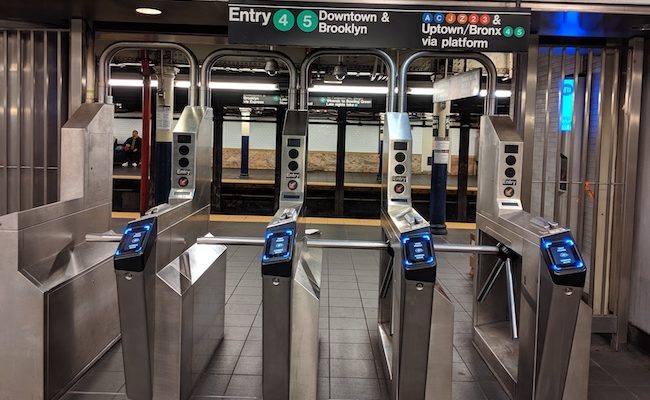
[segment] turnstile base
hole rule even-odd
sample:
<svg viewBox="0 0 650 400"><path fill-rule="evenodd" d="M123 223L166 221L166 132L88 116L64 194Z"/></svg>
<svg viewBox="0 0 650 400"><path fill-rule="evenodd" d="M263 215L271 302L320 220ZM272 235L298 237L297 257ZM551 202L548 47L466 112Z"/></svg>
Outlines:
<svg viewBox="0 0 650 400"><path fill-rule="evenodd" d="M510 324L507 320L503 322L474 326L473 339L474 346L504 389L507 395L512 399L514 398L516 383L518 366L519 350L518 342L512 340L510 336Z"/></svg>

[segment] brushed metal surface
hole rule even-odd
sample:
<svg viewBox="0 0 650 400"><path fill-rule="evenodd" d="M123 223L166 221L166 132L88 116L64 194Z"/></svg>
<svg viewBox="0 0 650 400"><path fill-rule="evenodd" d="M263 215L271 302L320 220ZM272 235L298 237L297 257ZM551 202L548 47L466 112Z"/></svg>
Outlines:
<svg viewBox="0 0 650 400"><path fill-rule="evenodd" d="M320 299L320 281L322 257L322 249L311 249L312 254L306 255L307 251L302 252L302 259L298 265L291 284L291 337L290 350L291 354L289 399L296 400L317 400L319 352L319 321Z"/></svg>
<svg viewBox="0 0 650 400"><path fill-rule="evenodd" d="M116 275L119 306L119 314L122 338L123 357L126 385L126 393L129 398L135 400L152 399L152 384L151 380L152 372L151 358L153 357L153 340L152 311L148 305L147 298L153 295L152 279L144 275L151 275L153 267L149 266L145 271L136 273L121 271L115 271Z"/></svg>
<svg viewBox="0 0 650 400"><path fill-rule="evenodd" d="M492 246L500 242L505 244L519 256L511 264L511 274L497 278L490 293L480 302L474 300L473 324L474 328L473 341L476 348L511 398L518 400L564 399L565 392L570 392L577 399L586 399L586 383L589 367L589 353L583 348L590 340L591 318L578 317L579 309L590 308L581 300L582 288L561 287L553 283L547 266L541 255L540 244L544 237L570 231L545 221L535 221L518 206L515 210L502 207L503 158L507 155L504 144L523 146L508 117L483 117L481 127L481 143L479 159L484 172L479 177L479 196L477 218L478 244ZM493 255L483 254L479 256L475 280L476 292L484 286L498 258ZM512 281L515 293L509 293L506 280ZM569 385L569 391L565 390L569 378L576 380L576 386ZM518 327L519 340L511 339ZM518 317L518 325L512 324Z"/></svg>
<svg viewBox="0 0 650 400"><path fill-rule="evenodd" d="M454 308L453 304L445 293L443 288L436 284L433 295L433 303L431 321L429 353L428 360L425 400L452 400L453 353L453 346L449 346L449 343L453 343L454 325Z"/></svg>
<svg viewBox="0 0 650 400"><path fill-rule="evenodd" d="M285 400L290 398L290 386L289 382L291 361L291 318L290 320L292 279L267 276L263 276L263 398L270 400Z"/></svg>
<svg viewBox="0 0 650 400"><path fill-rule="evenodd" d="M153 370L153 399L188 400L198 377L204 371L216 349L223 339L224 331L225 301L226 246L195 244L156 274L155 333L154 337Z"/></svg>
<svg viewBox="0 0 650 400"><path fill-rule="evenodd" d="M4 306L0 308L0 317L3 322L0 332L0 352L3 356L3 364L0 368L0 398L49 399L61 395L119 337L115 279L110 261L115 247L109 243L85 244L85 235L93 231L105 231L109 229L110 213L110 190L94 190L95 184L110 188L110 176L106 174L95 174L93 169L111 170L111 153L84 151L86 144L95 140L100 149L104 140L108 149L112 140L113 107L97 105L83 105L62 130L62 138L73 139L69 144L69 152L80 159L71 160L65 159L62 164L78 182L62 188L60 197L68 200L6 215L0 217L0 234L3 257L0 261L0 300Z"/></svg>

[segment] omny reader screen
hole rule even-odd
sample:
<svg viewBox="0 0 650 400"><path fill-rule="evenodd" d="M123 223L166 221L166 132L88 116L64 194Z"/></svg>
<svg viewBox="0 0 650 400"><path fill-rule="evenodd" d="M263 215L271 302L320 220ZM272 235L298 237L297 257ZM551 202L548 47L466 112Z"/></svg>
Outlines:
<svg viewBox="0 0 650 400"><path fill-rule="evenodd" d="M271 256L280 256L288 252L289 244L289 236L275 236L270 239L270 244L269 248Z"/></svg>
<svg viewBox="0 0 650 400"><path fill-rule="evenodd" d="M291 259L292 249L292 244L294 232L293 228L285 228L287 227L277 230L267 231L265 245L264 253L261 260L265 263L272 263L285 261Z"/></svg>
<svg viewBox="0 0 650 400"><path fill-rule="evenodd" d="M550 251L553 263L560 267L572 267L578 262L578 258L573 246L565 245L558 246L551 246Z"/></svg>
<svg viewBox="0 0 650 400"><path fill-rule="evenodd" d="M115 254L116 256L125 255L131 253L141 253L148 233L152 227L150 223L142 225L131 226L126 229L123 237Z"/></svg>
<svg viewBox="0 0 650 400"><path fill-rule="evenodd" d="M431 255L429 249L428 242L420 240L415 239L407 242L407 259L414 263L423 262L430 258Z"/></svg>

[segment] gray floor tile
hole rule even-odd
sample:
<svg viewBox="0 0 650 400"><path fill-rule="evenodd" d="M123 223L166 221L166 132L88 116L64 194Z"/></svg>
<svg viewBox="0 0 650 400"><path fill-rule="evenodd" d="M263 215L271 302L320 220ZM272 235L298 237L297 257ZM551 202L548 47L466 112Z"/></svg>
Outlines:
<svg viewBox="0 0 650 400"><path fill-rule="evenodd" d="M330 377L335 378L377 378L374 361L370 360L352 360L330 359Z"/></svg>
<svg viewBox="0 0 650 400"><path fill-rule="evenodd" d="M230 375L233 373L234 369L239 357L238 355L216 355L212 360L208 366L206 373L212 374L223 375Z"/></svg>
<svg viewBox="0 0 650 400"><path fill-rule="evenodd" d="M336 330L362 330L367 328L365 319L357 318L330 318L330 328Z"/></svg>
<svg viewBox="0 0 650 400"><path fill-rule="evenodd" d="M231 378L226 391L226 396L238 396L261 397L262 393L262 377L253 375L233 375Z"/></svg>
<svg viewBox="0 0 650 400"><path fill-rule="evenodd" d="M247 340L242 350L241 355L241 356L260 357L262 356L262 341L259 341Z"/></svg>
<svg viewBox="0 0 650 400"><path fill-rule="evenodd" d="M589 400L637 400L639 399L623 387L618 385L595 385L597 386L590 385L588 394Z"/></svg>
<svg viewBox="0 0 650 400"><path fill-rule="evenodd" d="M358 360L362 359L369 360L373 360L373 355L371 346L367 343L357 343L353 344L347 343L330 343L330 358L335 359L345 359Z"/></svg>
<svg viewBox="0 0 650 400"><path fill-rule="evenodd" d="M332 377L330 380L331 399L347 399L370 400L383 400L382 391L380 388L380 381L377 379L364 379L346 378Z"/></svg>
<svg viewBox="0 0 650 400"><path fill-rule="evenodd" d="M109 393L120 393L125 383L124 372L98 371L91 371L86 374L72 387L71 391L76 392L86 392Z"/></svg>
<svg viewBox="0 0 650 400"><path fill-rule="evenodd" d="M369 335L367 330L340 330L330 329L330 343L370 343Z"/></svg>
<svg viewBox="0 0 650 400"><path fill-rule="evenodd" d="M334 318L365 318L364 308L358 307L329 307L329 317Z"/></svg>
<svg viewBox="0 0 650 400"><path fill-rule="evenodd" d="M222 375L203 374L197 383L192 394L194 396L222 396L225 394L228 384L230 380L230 374Z"/></svg>
<svg viewBox="0 0 650 400"><path fill-rule="evenodd" d="M262 375L262 367L263 365L261 356L257 357L240 356L238 361L235 367L234 375Z"/></svg>
<svg viewBox="0 0 650 400"><path fill-rule="evenodd" d="M245 341L243 340L231 340L225 339L216 350L215 355L222 356L239 356L244 345Z"/></svg>

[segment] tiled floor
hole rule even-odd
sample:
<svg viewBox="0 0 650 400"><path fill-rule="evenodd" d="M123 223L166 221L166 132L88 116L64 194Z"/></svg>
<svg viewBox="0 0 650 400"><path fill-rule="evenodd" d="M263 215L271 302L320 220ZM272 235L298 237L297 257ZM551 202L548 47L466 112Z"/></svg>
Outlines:
<svg viewBox="0 0 650 400"><path fill-rule="evenodd" d="M324 254L320 317L319 399L387 399L379 360L378 335L376 326L378 281L377 272L378 253L370 251L327 250ZM261 343L262 336L261 313L261 279L259 269L260 248L232 246L228 251L226 322L225 339L194 391L193 399L261 399ZM456 307L454 345L453 398L460 400L499 400L507 398L487 367L470 344L472 285L468 275L468 255L439 255L439 279L451 296ZM636 352L613 353L602 338L593 337L589 400L650 400L650 359ZM126 400L121 349L119 343L87 374L70 391L65 400ZM320 227L323 238L352 239L379 239L379 228L329 225ZM241 236L262 234L265 225L250 223L213 224L212 234ZM467 242L469 231L452 231L447 238L451 242Z"/></svg>

